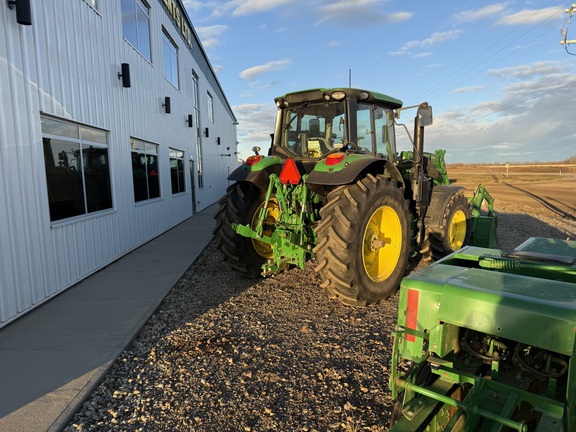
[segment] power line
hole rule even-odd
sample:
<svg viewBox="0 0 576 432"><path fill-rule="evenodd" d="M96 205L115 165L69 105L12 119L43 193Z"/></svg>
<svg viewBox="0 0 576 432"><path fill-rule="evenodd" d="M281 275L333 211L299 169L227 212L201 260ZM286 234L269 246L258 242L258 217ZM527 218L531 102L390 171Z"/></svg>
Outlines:
<svg viewBox="0 0 576 432"><path fill-rule="evenodd" d="M451 128L473 122L480 119L494 115L498 113L506 111L517 106L525 103L539 98L546 95L563 88L576 84L576 79L566 84L550 89L550 90L532 97L507 106L495 111L467 120L457 123L451 124L450 127ZM430 130L427 135L432 135L436 133L444 131L449 129L447 128L442 129ZM542 89L542 87L531 90L530 92L536 91Z"/></svg>
<svg viewBox="0 0 576 432"><path fill-rule="evenodd" d="M543 7L534 12L523 21L496 41L482 52L471 59L466 63L437 84L420 95L416 100L427 99L433 99L433 95L455 82L457 80L452 80L442 86L438 87L441 84L445 82L493 48L528 21L540 11L550 4L554 0L549 0ZM555 15L561 11L559 10L537 25L522 34L497 51L469 69L464 75L468 74L476 68L493 57L495 56L514 43L551 19ZM486 69L507 57L502 57L501 59L493 63L471 77L458 81L461 83L475 76ZM530 41L531 42L540 37L545 33L551 30L551 28ZM524 45L515 49L513 53L526 46ZM440 93L445 94L446 92Z"/></svg>
<svg viewBox="0 0 576 432"><path fill-rule="evenodd" d="M559 10L537 25L533 27L516 38L493 54L486 58L476 65L468 70L464 75L471 73L474 69L500 53L505 49L517 41L544 24L561 11ZM459 81L453 80L435 90L431 93L426 95L429 100L436 98L448 92L446 91L435 96L434 95L441 90L455 83L460 84L470 79L494 65L507 58L509 56L504 56L471 76L460 80ZM458 70L459 72L467 65L478 58L512 32L527 21L537 13L536 11L517 26L484 51ZM511 52L514 53L527 46L528 44L541 37L546 33L550 31L560 24L556 23L554 25L531 40L527 43L518 47ZM449 76L452 77L457 71ZM549 1L545 6L551 2ZM445 79L441 82L447 81Z"/></svg>

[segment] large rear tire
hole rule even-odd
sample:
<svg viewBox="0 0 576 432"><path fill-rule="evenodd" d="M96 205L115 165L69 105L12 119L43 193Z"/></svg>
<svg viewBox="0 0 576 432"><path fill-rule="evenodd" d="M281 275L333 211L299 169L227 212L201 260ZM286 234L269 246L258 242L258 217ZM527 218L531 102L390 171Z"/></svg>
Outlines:
<svg viewBox="0 0 576 432"><path fill-rule="evenodd" d="M459 249L464 246L469 244L471 236L471 210L467 198L460 193L456 193L451 198L444 209L443 214L442 223L440 227L430 227L426 229L425 239L421 248L421 252L425 260L438 260Z"/></svg>
<svg viewBox="0 0 576 432"><path fill-rule="evenodd" d="M329 193L327 199L327 204L320 210L321 220L317 228L318 243L314 250L318 264L316 268L323 281L321 286L327 289L330 295L337 298L346 305L361 306L376 303L388 297L396 291L407 267L410 250L411 227L408 203L404 196L404 189L397 186L395 181L379 176L369 175L353 184L342 186Z"/></svg>
<svg viewBox="0 0 576 432"><path fill-rule="evenodd" d="M239 182L228 187L226 195L219 201L220 207L215 217L216 225L214 232L217 248L223 253L225 261L235 270L248 277L254 278L260 276L262 271L262 265L272 258L272 249L269 244L237 234L232 227L232 224L250 225L254 229L259 221L259 213L265 201L265 192L257 188L254 184L246 182ZM274 228L274 224L278 216L278 207L275 200L271 199L268 204L268 217L264 225L263 235L270 236Z"/></svg>

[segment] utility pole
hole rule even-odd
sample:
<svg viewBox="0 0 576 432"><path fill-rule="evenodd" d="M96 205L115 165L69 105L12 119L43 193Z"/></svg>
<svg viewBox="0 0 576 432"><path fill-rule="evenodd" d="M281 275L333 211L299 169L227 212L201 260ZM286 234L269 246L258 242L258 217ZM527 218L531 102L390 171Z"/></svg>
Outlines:
<svg viewBox="0 0 576 432"><path fill-rule="evenodd" d="M563 46L564 45L567 52L572 55L576 55L576 54L573 54L568 51L568 45L572 44L576 44L576 40L575 39L569 40L568 37L568 29L571 22L571 20L573 16L576 12L576 4L572 4L570 8L569 9L565 9L565 13L569 14L568 24L566 28L566 30L562 29L561 34L563 38L560 42Z"/></svg>

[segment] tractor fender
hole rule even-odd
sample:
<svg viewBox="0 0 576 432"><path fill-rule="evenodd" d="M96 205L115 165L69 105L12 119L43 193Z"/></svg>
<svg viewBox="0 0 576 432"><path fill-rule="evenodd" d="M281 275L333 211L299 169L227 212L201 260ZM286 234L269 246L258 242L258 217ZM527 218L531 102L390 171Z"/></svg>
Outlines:
<svg viewBox="0 0 576 432"><path fill-rule="evenodd" d="M404 184L404 180L400 172L397 167L386 159L376 158L363 158L357 160L341 169L333 172L327 172L314 170L307 176L306 183L311 190L321 194L322 186L338 186L353 183L363 173L383 173L387 171L391 178L395 179L398 183Z"/></svg>
<svg viewBox="0 0 576 432"><path fill-rule="evenodd" d="M269 175L273 173L279 175L283 165L276 163L267 166L261 169L254 169L251 167L243 165L234 170L227 178L228 181L241 182L249 182L254 184L258 188L264 191L268 190L269 180Z"/></svg>
<svg viewBox="0 0 576 432"><path fill-rule="evenodd" d="M426 212L425 221L426 227L437 226L441 226L445 208L452 196L458 192L465 189L463 187L451 185L441 185L433 187L431 195L430 203Z"/></svg>

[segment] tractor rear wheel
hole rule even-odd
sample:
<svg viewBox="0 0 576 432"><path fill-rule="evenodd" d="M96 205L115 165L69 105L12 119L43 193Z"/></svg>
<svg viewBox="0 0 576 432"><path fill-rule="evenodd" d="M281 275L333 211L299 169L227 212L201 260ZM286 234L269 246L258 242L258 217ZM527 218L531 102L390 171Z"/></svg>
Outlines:
<svg viewBox="0 0 576 432"><path fill-rule="evenodd" d="M248 225L254 229L258 223L260 210L265 205L265 192L257 188L254 184L246 182L239 182L228 187L226 195L219 201L220 207L215 217L216 221L216 226L214 230L217 248L223 253L225 261L235 270L248 277L259 277L262 271L262 265L273 257L272 247L268 244L255 239L242 236L236 233L232 227L232 224ZM271 199L268 203L268 216L263 226L263 234L271 237L278 214L278 206L275 199Z"/></svg>
<svg viewBox="0 0 576 432"><path fill-rule="evenodd" d="M426 230L425 239L421 251L425 260L437 260L469 244L471 236L471 211L470 206L466 197L460 193L456 193L451 197L443 211L442 225L439 227L432 227Z"/></svg>
<svg viewBox="0 0 576 432"><path fill-rule="evenodd" d="M369 175L353 184L342 186L329 193L327 199L327 204L320 210L321 220L317 228L318 243L314 250L318 264L316 268L323 281L321 286L327 289L330 295L337 298L344 304L358 306L376 303L388 297L396 291L407 267L410 250L411 227L408 203L404 196L404 189L397 186L395 181L379 176Z"/></svg>

